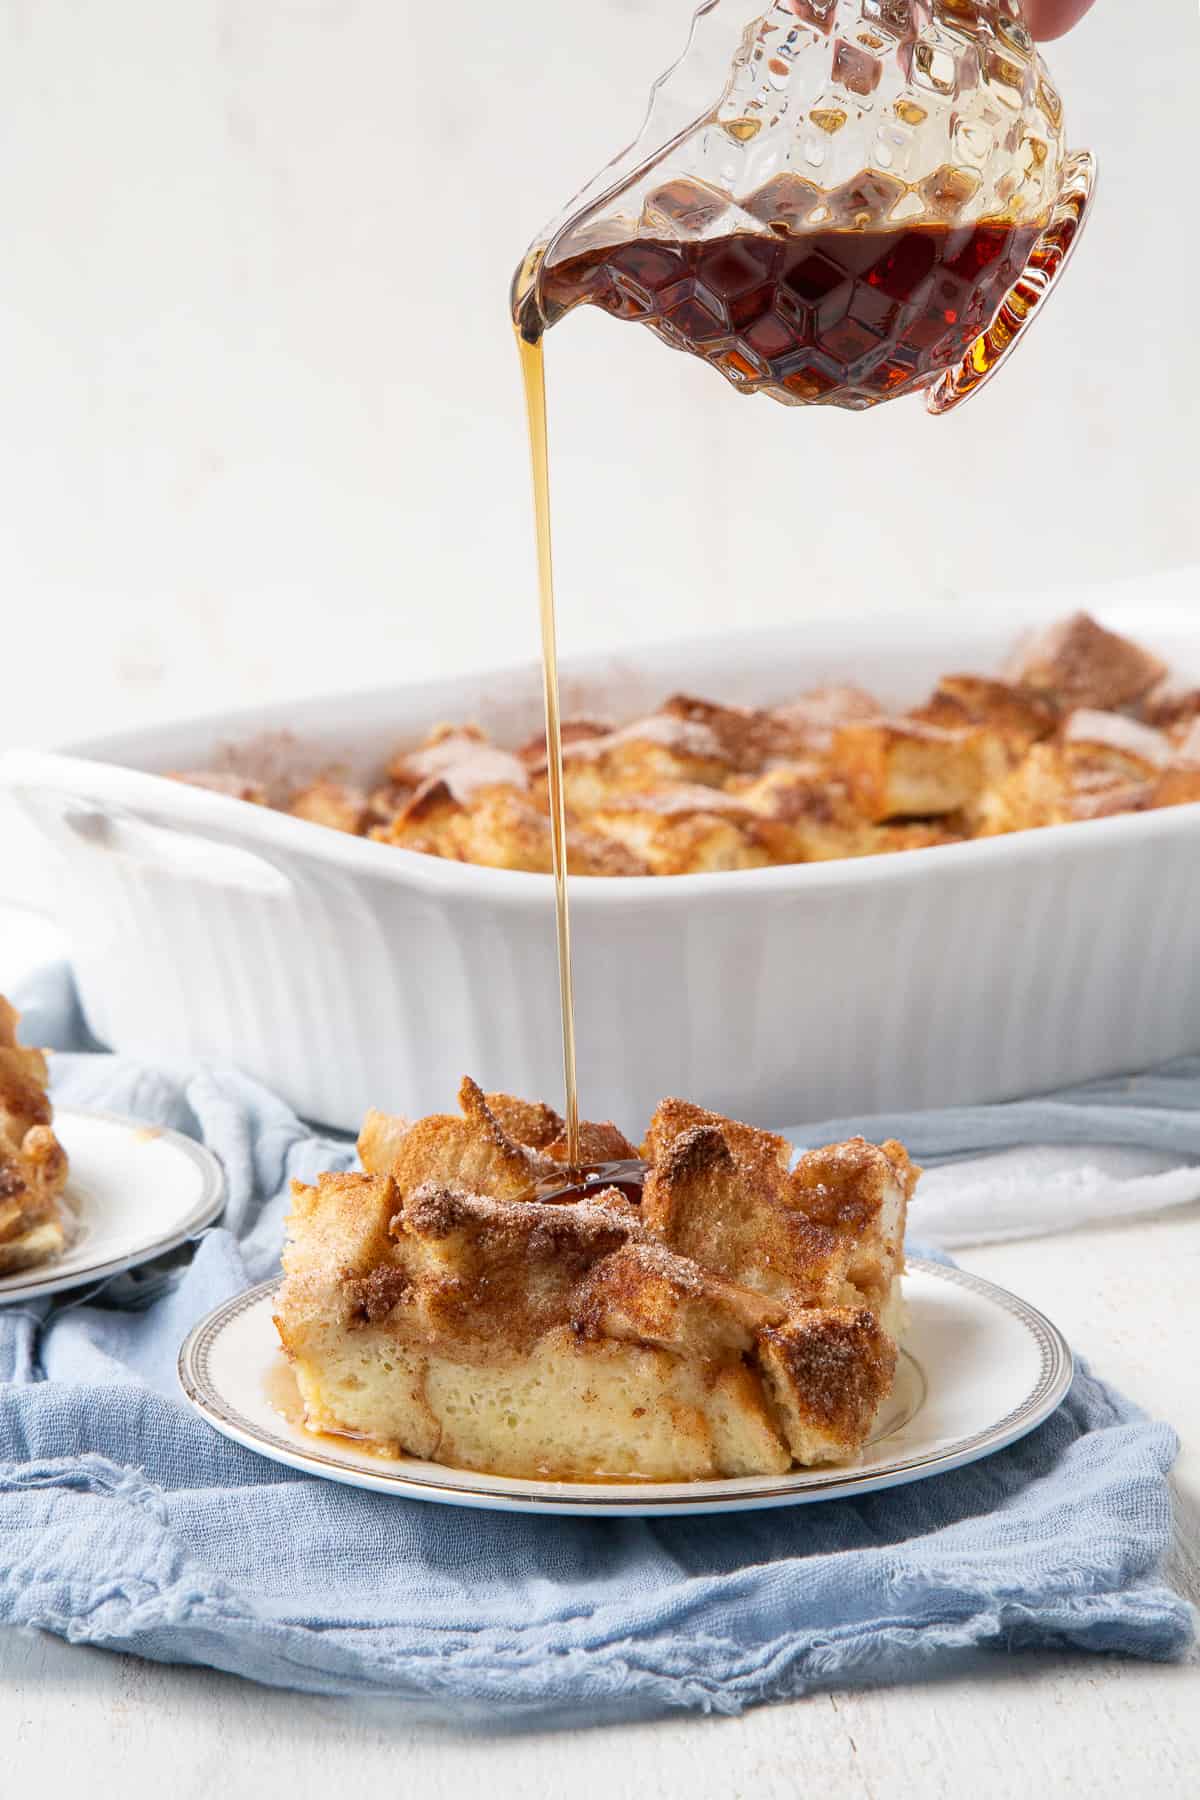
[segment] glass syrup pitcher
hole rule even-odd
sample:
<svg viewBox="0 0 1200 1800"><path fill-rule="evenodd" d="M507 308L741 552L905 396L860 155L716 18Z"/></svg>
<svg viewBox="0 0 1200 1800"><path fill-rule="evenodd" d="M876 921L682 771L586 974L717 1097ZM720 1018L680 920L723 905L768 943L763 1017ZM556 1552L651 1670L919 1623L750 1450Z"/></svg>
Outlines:
<svg viewBox="0 0 1200 1800"><path fill-rule="evenodd" d="M519 335L531 345L577 304L649 326L666 344L701 357L742 393L764 393L788 405L827 404L856 410L920 390L935 415L973 395L1004 360L1061 274L1084 223L1096 176L1092 155L1066 151L1062 100L1022 19L1019 0L774 0L707 0L696 12L684 57L656 84L639 138L586 188L528 253L514 281L513 308Z"/></svg>

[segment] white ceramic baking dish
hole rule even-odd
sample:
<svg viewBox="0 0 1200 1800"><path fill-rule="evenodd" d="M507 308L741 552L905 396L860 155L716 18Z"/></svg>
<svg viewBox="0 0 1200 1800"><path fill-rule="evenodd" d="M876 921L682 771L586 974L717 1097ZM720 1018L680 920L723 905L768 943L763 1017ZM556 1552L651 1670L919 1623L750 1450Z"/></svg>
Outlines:
<svg viewBox="0 0 1200 1800"><path fill-rule="evenodd" d="M581 1092L586 1112L638 1130L661 1095L672 1092L772 1126L855 1112L997 1099L1150 1064L1200 1046L1200 807L1193 806L876 859L709 876L573 881ZM210 766L216 748L299 726L311 761L368 773L386 750L440 720L473 718L515 742L540 721L539 672L530 668L213 717L51 752L12 752L0 761L0 779L57 853L53 903L74 941L83 1005L96 1036L124 1052L232 1059L313 1119L353 1130L370 1104L415 1114L450 1106L463 1071L489 1086L556 1101L562 1093L550 878L461 865L377 845L161 778L164 769ZM673 645L577 664L566 683L567 710L632 715L679 687L732 701L772 702L828 680L857 680L892 705L912 704L948 669L998 670L1029 617L850 618ZM1200 625L1184 607L1103 614L1156 649L1180 672L1200 679Z"/></svg>

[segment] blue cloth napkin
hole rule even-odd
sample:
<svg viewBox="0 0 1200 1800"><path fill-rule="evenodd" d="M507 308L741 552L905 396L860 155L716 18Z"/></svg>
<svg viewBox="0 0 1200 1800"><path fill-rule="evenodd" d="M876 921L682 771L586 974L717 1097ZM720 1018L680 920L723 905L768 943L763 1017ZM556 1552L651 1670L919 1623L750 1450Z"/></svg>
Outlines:
<svg viewBox="0 0 1200 1800"><path fill-rule="evenodd" d="M28 1039L72 1051L55 1059L55 1098L175 1126L205 1140L224 1161L231 1194L224 1228L206 1233L190 1265L147 1302L135 1287L0 1310L0 1619L158 1660L209 1665L267 1683L321 1693L385 1693L453 1722L596 1721L684 1707L726 1712L815 1688L914 1677L969 1647L1069 1647L1165 1660L1184 1656L1193 1638L1192 1612L1156 1575L1172 1529L1167 1473L1177 1450L1173 1436L1082 1368L1064 1405L1041 1429L1008 1450L964 1470L864 1498L713 1519L597 1520L503 1515L376 1496L289 1472L219 1437L184 1405L175 1387L175 1351L192 1322L277 1266L288 1180L353 1162L348 1144L315 1135L263 1088L230 1069L162 1067L76 1049L86 1039L68 974L49 970L23 995ZM1162 1130L1196 1130L1200 1064L1129 1108L1120 1085L1020 1108L1020 1132L1035 1139L1077 1105L1112 1142L1163 1142ZM985 1148L1011 1142L1005 1108L972 1109L968 1130L932 1117L887 1122L926 1156L940 1143Z"/></svg>

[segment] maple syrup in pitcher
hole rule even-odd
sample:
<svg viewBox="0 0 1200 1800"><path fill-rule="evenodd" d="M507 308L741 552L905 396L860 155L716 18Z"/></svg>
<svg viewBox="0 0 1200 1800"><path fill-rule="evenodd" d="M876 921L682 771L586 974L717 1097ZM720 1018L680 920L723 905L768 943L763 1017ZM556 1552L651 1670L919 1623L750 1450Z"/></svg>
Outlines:
<svg viewBox="0 0 1200 1800"><path fill-rule="evenodd" d="M811 230L793 235L777 226L768 234L733 233L693 242L644 238L584 252L542 271L536 296L531 288L521 304L517 325L523 342L536 341L576 305L592 303L616 318L645 323L670 345L702 357L744 392L768 391L776 398L806 405L836 395L836 404L860 408L926 385L948 366L957 363L990 323L1025 267L1044 226L981 222L959 226L931 223L863 230Z"/></svg>

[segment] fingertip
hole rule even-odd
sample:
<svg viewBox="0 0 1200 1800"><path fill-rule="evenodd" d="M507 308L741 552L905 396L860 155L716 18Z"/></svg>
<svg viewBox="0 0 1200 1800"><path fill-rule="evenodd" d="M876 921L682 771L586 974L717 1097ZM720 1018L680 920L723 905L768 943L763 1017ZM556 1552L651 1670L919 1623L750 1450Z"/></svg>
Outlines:
<svg viewBox="0 0 1200 1800"><path fill-rule="evenodd" d="M1033 36L1040 42L1050 42L1062 37L1077 25L1080 20L1089 10L1095 0L1026 0L1023 9L1026 22Z"/></svg>

